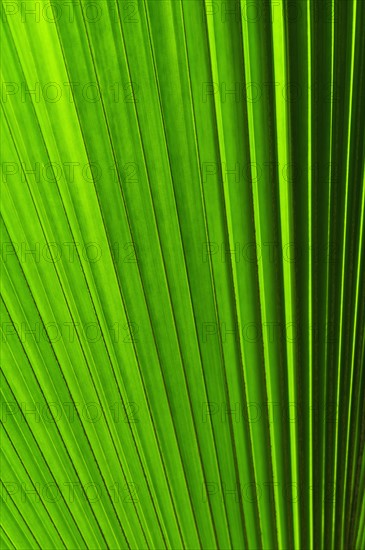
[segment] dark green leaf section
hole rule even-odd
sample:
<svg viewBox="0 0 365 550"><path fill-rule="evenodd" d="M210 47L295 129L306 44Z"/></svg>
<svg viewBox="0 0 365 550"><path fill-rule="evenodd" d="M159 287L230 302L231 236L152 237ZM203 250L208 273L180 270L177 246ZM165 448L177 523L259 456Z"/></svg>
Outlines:
<svg viewBox="0 0 365 550"><path fill-rule="evenodd" d="M134 549L365 549L365 284L364 269L365 145L365 4L363 0L300 1L272 0L123 0L29 1L2 3L1 243L1 548Z"/></svg>

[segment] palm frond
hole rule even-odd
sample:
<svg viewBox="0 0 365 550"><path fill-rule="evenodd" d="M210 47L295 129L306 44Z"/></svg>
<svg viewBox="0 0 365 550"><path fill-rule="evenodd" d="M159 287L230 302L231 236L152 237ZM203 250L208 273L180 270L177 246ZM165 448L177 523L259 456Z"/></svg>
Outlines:
<svg viewBox="0 0 365 550"><path fill-rule="evenodd" d="M365 545L364 207L365 203L365 8L362 0L320 2L275 0L119 0L59 2L2 1L1 290L1 497L1 548L225 549L363 549Z"/></svg>

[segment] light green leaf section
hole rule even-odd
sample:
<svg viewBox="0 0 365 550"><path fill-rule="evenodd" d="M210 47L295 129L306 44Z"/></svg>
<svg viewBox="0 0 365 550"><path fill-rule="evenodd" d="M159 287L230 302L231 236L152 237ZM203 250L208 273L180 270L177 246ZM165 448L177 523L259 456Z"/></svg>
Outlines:
<svg viewBox="0 0 365 550"><path fill-rule="evenodd" d="M365 196L365 5L363 1L211 0L80 0L51 2L2 2L1 101L1 549L145 549L363 549L365 545L365 341L364 218Z"/></svg>

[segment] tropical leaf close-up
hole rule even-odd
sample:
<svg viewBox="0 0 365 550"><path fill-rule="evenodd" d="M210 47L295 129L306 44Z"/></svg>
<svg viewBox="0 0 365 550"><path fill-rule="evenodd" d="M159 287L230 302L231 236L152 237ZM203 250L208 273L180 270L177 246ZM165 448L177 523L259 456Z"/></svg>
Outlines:
<svg viewBox="0 0 365 550"><path fill-rule="evenodd" d="M123 550L365 550L365 262L364 231L365 187L365 1L355 0L1 0L1 307L0 548L4 550Z"/></svg>

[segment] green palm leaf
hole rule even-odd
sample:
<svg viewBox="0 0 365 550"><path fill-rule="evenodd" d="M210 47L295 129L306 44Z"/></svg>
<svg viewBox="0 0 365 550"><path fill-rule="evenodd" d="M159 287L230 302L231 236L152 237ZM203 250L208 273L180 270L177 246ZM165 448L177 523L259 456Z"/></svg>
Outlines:
<svg viewBox="0 0 365 550"><path fill-rule="evenodd" d="M363 1L136 0L4 2L2 16L1 346L1 548L259 549L361 549L365 547L364 294L365 112L365 10Z"/></svg>

